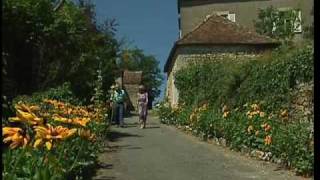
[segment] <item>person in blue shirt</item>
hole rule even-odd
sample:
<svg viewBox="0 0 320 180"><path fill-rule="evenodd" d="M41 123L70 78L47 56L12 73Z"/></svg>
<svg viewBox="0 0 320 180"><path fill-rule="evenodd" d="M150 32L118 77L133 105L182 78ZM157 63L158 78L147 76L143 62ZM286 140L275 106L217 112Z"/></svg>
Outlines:
<svg viewBox="0 0 320 180"><path fill-rule="evenodd" d="M115 105L115 113L114 113L116 124L121 127L124 127L124 120L123 120L125 96L126 96L125 91L121 88L119 84L116 84L115 86L115 90L113 92L111 96L111 100L113 104L114 107Z"/></svg>

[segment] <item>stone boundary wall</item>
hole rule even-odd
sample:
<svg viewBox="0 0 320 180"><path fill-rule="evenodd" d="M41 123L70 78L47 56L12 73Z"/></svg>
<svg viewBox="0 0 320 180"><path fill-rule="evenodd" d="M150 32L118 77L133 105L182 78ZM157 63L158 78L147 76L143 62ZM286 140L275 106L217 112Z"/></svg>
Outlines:
<svg viewBox="0 0 320 180"><path fill-rule="evenodd" d="M314 81L310 81L312 82L304 83L298 83L294 89L292 90L291 95L292 98L290 103L290 110L289 114L292 120L292 121L305 122L309 122L310 124L310 132L313 132L314 124Z"/></svg>

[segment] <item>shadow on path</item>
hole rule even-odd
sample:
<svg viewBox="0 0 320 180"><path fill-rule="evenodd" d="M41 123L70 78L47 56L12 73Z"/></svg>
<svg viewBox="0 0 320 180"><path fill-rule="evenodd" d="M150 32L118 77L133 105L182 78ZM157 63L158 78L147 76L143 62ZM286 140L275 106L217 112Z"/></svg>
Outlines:
<svg viewBox="0 0 320 180"><path fill-rule="evenodd" d="M142 137L142 136L135 134L126 133L117 131L113 131L111 130L107 135L106 139L112 142L115 142L122 138L127 137Z"/></svg>

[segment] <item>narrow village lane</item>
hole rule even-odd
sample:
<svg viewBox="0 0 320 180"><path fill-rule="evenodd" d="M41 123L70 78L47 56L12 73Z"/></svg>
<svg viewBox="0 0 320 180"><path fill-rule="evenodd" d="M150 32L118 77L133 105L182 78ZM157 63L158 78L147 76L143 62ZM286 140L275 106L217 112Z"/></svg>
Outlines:
<svg viewBox="0 0 320 180"><path fill-rule="evenodd" d="M127 124L127 128L118 128L112 127L112 133L109 141L104 153L99 156L100 166L93 179L98 180L189 180L233 180L251 179L267 180L303 179L294 175L292 172L277 169L277 165L252 159L241 155L226 148L200 141L196 138L186 134L172 127L160 124L156 117L150 117L147 129L139 129L137 125L137 117L125 118Z"/></svg>

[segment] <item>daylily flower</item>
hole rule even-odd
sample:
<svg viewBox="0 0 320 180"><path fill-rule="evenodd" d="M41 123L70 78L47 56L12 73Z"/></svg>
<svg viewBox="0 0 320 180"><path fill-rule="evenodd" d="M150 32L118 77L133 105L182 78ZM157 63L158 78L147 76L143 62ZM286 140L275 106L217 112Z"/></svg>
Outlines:
<svg viewBox="0 0 320 180"><path fill-rule="evenodd" d="M56 115L52 118L56 121L59 121L65 123L73 124L77 125L81 125L81 126L85 127L90 120L89 118L71 118L73 119L66 118Z"/></svg>
<svg viewBox="0 0 320 180"><path fill-rule="evenodd" d="M265 115L265 113L263 112L261 112L259 113L260 117L264 117Z"/></svg>
<svg viewBox="0 0 320 180"><path fill-rule="evenodd" d="M280 114L282 118L287 118L288 116L289 115L287 110L283 110L283 112L282 110Z"/></svg>
<svg viewBox="0 0 320 180"><path fill-rule="evenodd" d="M262 129L263 127L266 132L270 130L271 130L271 126L269 124L265 123L261 125Z"/></svg>
<svg viewBox="0 0 320 180"><path fill-rule="evenodd" d="M255 134L257 137L259 135L259 131L256 131Z"/></svg>
<svg viewBox="0 0 320 180"><path fill-rule="evenodd" d="M7 143L11 141L11 143L9 147L12 149L17 148L15 147L21 146L26 147L26 146L30 140L30 138L28 134L24 134L23 130L21 128L13 127L3 127L2 130L3 131L2 134L5 138L3 140L4 143Z"/></svg>
<svg viewBox="0 0 320 180"><path fill-rule="evenodd" d="M38 106L28 106L20 101L21 102L17 102L19 103L15 105L15 108L18 110L26 112L32 113L36 111L39 111L40 109L40 107Z"/></svg>
<svg viewBox="0 0 320 180"><path fill-rule="evenodd" d="M265 144L266 145L270 145L272 142L272 137L269 135L267 135L264 140Z"/></svg>
<svg viewBox="0 0 320 180"><path fill-rule="evenodd" d="M260 110L260 107L256 104L252 104L251 107L254 111L256 111Z"/></svg>
<svg viewBox="0 0 320 180"><path fill-rule="evenodd" d="M63 140L68 138L72 136L77 130L76 128L70 129L60 126L54 127L49 124L48 123L48 127L38 126L35 128L36 134L35 138L36 138L34 145L35 148L44 143L45 143L47 149L50 150L51 150L53 143L53 141L59 140Z"/></svg>
<svg viewBox="0 0 320 180"><path fill-rule="evenodd" d="M270 130L271 130L271 126L268 124L264 129L266 132Z"/></svg>
<svg viewBox="0 0 320 180"><path fill-rule="evenodd" d="M17 117L12 117L8 118L9 121L14 122L24 122L28 123L32 125L38 125L43 124L43 119L38 117L33 113L27 112L22 111L18 109L16 113L17 115Z"/></svg>
<svg viewBox="0 0 320 180"><path fill-rule="evenodd" d="M95 138L95 134L91 133L90 130L80 129L78 129L78 135L83 138L90 140L94 140Z"/></svg>
<svg viewBox="0 0 320 180"><path fill-rule="evenodd" d="M231 112L227 111L229 112L224 112L223 114L223 118L226 118L229 114Z"/></svg>

